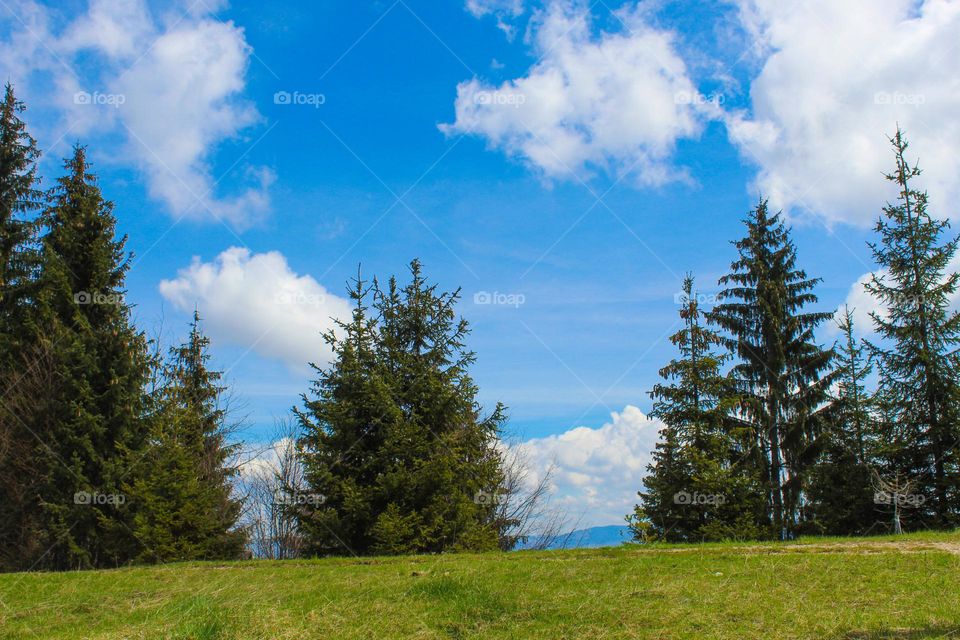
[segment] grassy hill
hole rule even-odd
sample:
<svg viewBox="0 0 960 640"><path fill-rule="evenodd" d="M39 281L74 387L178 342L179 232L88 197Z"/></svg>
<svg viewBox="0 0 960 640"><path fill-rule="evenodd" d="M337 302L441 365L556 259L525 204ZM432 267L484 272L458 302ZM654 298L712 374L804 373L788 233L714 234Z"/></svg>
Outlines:
<svg viewBox="0 0 960 640"><path fill-rule="evenodd" d="M192 563L107 571L52 574L10 574L0 576L0 638L196 639L503 638L583 639L640 638L715 638L908 639L960 637L960 533L861 539L811 539L789 544L721 544L686 547L672 545L502 554L340 559L280 562Z"/></svg>

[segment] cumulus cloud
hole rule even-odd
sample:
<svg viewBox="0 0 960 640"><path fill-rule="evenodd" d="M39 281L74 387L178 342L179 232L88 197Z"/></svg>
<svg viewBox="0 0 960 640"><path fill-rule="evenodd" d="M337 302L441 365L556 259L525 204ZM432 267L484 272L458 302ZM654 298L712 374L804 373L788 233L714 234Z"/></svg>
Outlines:
<svg viewBox="0 0 960 640"><path fill-rule="evenodd" d="M330 361L332 353L320 334L334 327L333 318L348 319L351 311L349 301L332 294L309 275L299 275L290 268L285 257L277 251L254 254L244 248L230 247L209 263L195 258L190 266L180 270L176 278L162 281L159 286L161 295L179 309L190 312L198 305L205 320L205 327L213 340L248 348L263 356L281 360L294 370L303 370L309 361L321 365Z"/></svg>
<svg viewBox="0 0 960 640"><path fill-rule="evenodd" d="M960 158L953 152L960 144L960 124L955 117L960 107L960 70L951 53L960 37L960 3L943 0L871 0L783 2L776 0L739 0L742 21L764 51L761 70L750 86L751 112L732 113L726 118L730 138L759 169L754 188L762 191L776 206L821 216L828 221L866 224L878 218L882 204L894 194L881 175L892 170L893 159L887 139L899 122L910 138L912 157L920 157L934 212L960 196Z"/></svg>
<svg viewBox="0 0 960 640"><path fill-rule="evenodd" d="M672 34L649 26L640 11L620 10L617 15L624 24L623 30L594 35L587 6L558 0L536 14L531 27L533 54L539 57L526 76L494 86L476 78L458 84L454 123L440 126L446 134L469 134L484 137L491 147L518 158L549 178L570 178L582 171L603 170L615 175L629 174L641 183L656 185L687 177L685 172L671 164L671 156L678 139L698 136L706 118L720 114L717 105L703 99L689 77L684 62L675 51Z"/></svg>
<svg viewBox="0 0 960 640"><path fill-rule="evenodd" d="M262 212L268 205L267 190L274 177L266 168L251 169L248 175L254 184L238 197L218 200L210 195L215 185L206 161L208 153L220 141L236 135L238 131L258 121L259 116L251 105L228 99L243 92L245 71L250 53L241 29L230 23L202 19L184 28L178 27L159 36L147 55L114 82L115 91L127 98L118 111L130 133L132 150L149 176L150 194L168 203L177 214L212 215L242 224L251 213Z"/></svg>
<svg viewBox="0 0 960 640"><path fill-rule="evenodd" d="M217 5L195 3L162 16L153 16L144 0L91 0L86 11L54 29L49 9L33 1L21 2L14 9L17 18L0 46L10 66L2 69L20 88L29 87L31 101L58 106L65 123L63 132L68 136L120 133L127 141L125 160L131 161L144 171L149 193L166 204L174 215L225 219L240 227L253 222L268 209L272 172L267 168L240 164L240 193L221 197L211 168L212 156L223 141L236 138L261 119L255 108L242 98L251 50L240 27L211 16Z"/></svg>
<svg viewBox="0 0 960 640"><path fill-rule="evenodd" d="M662 424L646 416L635 406L627 405L622 412L611 413L611 421L598 428L580 426L560 434L526 441L516 445L524 459L528 460L532 468L531 483L553 466L553 504L567 511L574 520L584 515L582 526L621 524L624 517L634 506Z"/></svg>

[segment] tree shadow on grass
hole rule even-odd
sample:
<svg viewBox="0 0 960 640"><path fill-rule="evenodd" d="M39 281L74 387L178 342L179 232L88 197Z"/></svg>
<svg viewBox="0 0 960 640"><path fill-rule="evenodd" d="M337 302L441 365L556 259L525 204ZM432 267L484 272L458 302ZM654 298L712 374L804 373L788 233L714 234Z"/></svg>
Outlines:
<svg viewBox="0 0 960 640"><path fill-rule="evenodd" d="M954 625L939 625L920 628L905 628L865 631L850 631L838 637L842 640L922 640L945 639L960 639L960 626Z"/></svg>

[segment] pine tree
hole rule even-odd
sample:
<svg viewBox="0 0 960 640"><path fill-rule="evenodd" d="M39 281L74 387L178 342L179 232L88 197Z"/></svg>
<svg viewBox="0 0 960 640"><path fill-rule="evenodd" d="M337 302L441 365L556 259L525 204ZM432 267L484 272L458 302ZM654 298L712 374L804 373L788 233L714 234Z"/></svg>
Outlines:
<svg viewBox="0 0 960 640"><path fill-rule="evenodd" d="M861 345L854 334L853 312L848 307L844 307L844 316L837 322L841 333L841 344L838 353L838 392L834 410L839 421L845 428L842 434L842 445L853 453L855 461L861 465L868 465L871 459L871 452L875 447L873 400L867 388L867 381L873 370L873 363L865 354L865 347Z"/></svg>
<svg viewBox="0 0 960 640"><path fill-rule="evenodd" d="M25 110L24 104L16 99L12 85L5 85L5 94L0 110L0 341L6 342L18 336L16 311L29 289L37 265L36 246L37 223L32 214L42 206L42 194L38 188L39 181L36 164L40 154L35 141L27 131L21 115ZM10 348L9 344L0 344L0 348Z"/></svg>
<svg viewBox="0 0 960 640"><path fill-rule="evenodd" d="M647 490L639 494L642 501L631 520L647 519L649 526L633 527L645 537L651 536L670 541L700 541L714 539L757 537L758 532L753 524L755 505L749 497L756 489L733 461L736 445L731 436L731 423L727 417L734 400L730 383L720 372L725 357L714 352L714 348L721 344L721 337L702 324L703 315L693 288L693 276L687 276L684 281L680 312L684 327L670 338L681 355L660 370L660 376L671 384L657 384L650 393L655 402L650 416L665 423L644 483Z"/></svg>
<svg viewBox="0 0 960 640"><path fill-rule="evenodd" d="M384 461L381 453L388 426L400 418L400 410L395 405L377 357L378 329L375 320L369 317L368 297L371 289L358 273L349 294L354 306L350 321L337 320L336 328L324 335L335 356L328 369L312 365L319 375L312 388L312 395L303 395L304 409L294 409L303 432L299 441L308 493L291 495L307 543L305 553L314 555L360 553L368 553L374 544L371 531L379 515L386 510L390 497L377 481L382 477Z"/></svg>
<svg viewBox="0 0 960 640"><path fill-rule="evenodd" d="M505 408L498 404L490 415L484 417L476 398L478 390L468 372L476 355L465 346L470 327L465 319L457 317L455 309L461 291L439 293L436 285L427 282L418 259L410 263L411 281L401 289L393 278L385 290L378 290L376 307L382 324L379 359L385 366L394 401L401 411L401 420L393 424L384 445L389 462L383 482L391 488L391 511L374 528L378 548L432 552L461 549L497 549L499 533L493 523L502 480L501 458L495 446L505 420ZM411 526L412 536L393 535L394 523Z"/></svg>
<svg viewBox="0 0 960 640"><path fill-rule="evenodd" d="M135 477L128 485L140 560L161 562L206 559L234 559L242 556L245 543L244 532L236 527L242 505L234 497L231 482L238 472L227 464L237 447L227 442L229 428L226 413L220 404L224 388L219 385L222 373L209 369L209 339L201 332L199 312L195 312L187 341L172 351L164 369L164 382L156 392L156 410L152 418L151 443L138 465Z"/></svg>
<svg viewBox="0 0 960 640"><path fill-rule="evenodd" d="M957 344L960 340L960 314L950 310L950 301L957 288L960 274L948 271L960 238L943 239L950 222L932 218L927 210L927 194L914 188L911 181L921 174L919 167L910 165L906 158L907 142L899 128L892 140L897 170L885 177L898 187L897 202L885 206L875 228L880 237L879 242L870 244L875 260L882 270L874 275L865 287L881 304L887 313L872 313L875 329L884 341L881 345L871 345L871 351L878 359L883 387L882 394L898 426L897 450L891 452L896 469L918 483L918 489L930 494L936 525L949 526L956 524L960 506L957 448L960 437L958 404L960 397Z"/></svg>
<svg viewBox="0 0 960 640"><path fill-rule="evenodd" d="M647 466L648 475L643 479L644 489L638 493L641 501L626 519L635 541L644 542L654 540L675 541L686 541L696 536L699 523L698 514L686 504L677 504L677 497L685 493L690 493L694 475L691 461L684 456L686 449L679 445L676 428L668 424L660 432L659 439L652 454L652 462Z"/></svg>
<svg viewBox="0 0 960 640"><path fill-rule="evenodd" d="M502 478L499 455L494 445L504 418L502 406L484 418L475 398L478 390L467 372L475 356L465 348L468 325L454 313L460 292L440 293L425 281L418 261L411 263L412 282L401 288L393 278L385 290L373 283L375 317L371 317L366 302L370 289L358 276L350 293L355 305L352 320L338 324L339 331L327 335L336 359L321 375L298 415L304 431L301 444L310 492L324 497L322 506L308 510L302 521L312 553L402 553L497 548L499 533L494 523L497 494Z"/></svg>
<svg viewBox="0 0 960 640"><path fill-rule="evenodd" d="M865 348L855 336L852 310L847 307L837 324L841 332L840 344L837 353L837 395L827 416L820 458L810 472L809 490L811 522L808 530L817 534L856 535L869 532L877 522L872 475L877 461L878 441L878 427L874 400L867 387L867 380L873 371L873 364L865 354Z"/></svg>
<svg viewBox="0 0 960 640"><path fill-rule="evenodd" d="M738 360L731 372L741 399L738 414L748 438L745 443L757 475L768 487L768 522L774 535L784 539L795 534L802 506L805 472L818 454L817 448L830 386L835 376L829 372L833 353L815 343L813 334L817 326L830 317L829 313L804 311L818 300L812 290L818 281L796 267L796 250L778 214L769 215L766 201L761 200L745 221L748 234L734 243L740 256L731 266L732 272L720 279L720 284L727 287L719 295L719 303L708 316L711 321L727 332L724 342Z"/></svg>
<svg viewBox="0 0 960 640"><path fill-rule="evenodd" d="M40 153L21 116L26 107L15 96L13 88L8 82L0 109L0 568L21 568L21 558L34 555L37 521L35 493L39 479L33 453L37 442L28 425L28 414L38 400L38 391L43 385L45 351L41 348L26 321L37 264L36 236L38 228L34 214L43 202L35 166Z"/></svg>
<svg viewBox="0 0 960 640"><path fill-rule="evenodd" d="M83 147L77 147L65 164L66 172L51 192L43 220L48 229L42 243L42 260L37 302L37 324L54 354L52 366L55 374L42 411L37 413L34 426L41 443L37 447L43 463L39 500L43 515L43 546L51 550L42 558L42 566L57 568L111 566L128 561L137 551L122 485L131 470L130 461L146 444L146 426L143 419L144 387L149 373L145 338L131 323L131 310L124 298L124 282L128 264L124 248L125 238L116 239L113 204L104 200L95 178L89 171Z"/></svg>

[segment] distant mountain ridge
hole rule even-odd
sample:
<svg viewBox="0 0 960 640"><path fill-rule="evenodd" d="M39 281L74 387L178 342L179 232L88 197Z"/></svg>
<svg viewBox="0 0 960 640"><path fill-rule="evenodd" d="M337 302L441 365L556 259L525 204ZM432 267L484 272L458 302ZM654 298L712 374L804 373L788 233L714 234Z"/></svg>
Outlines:
<svg viewBox="0 0 960 640"><path fill-rule="evenodd" d="M631 541L632 537L628 526L618 525L606 525L575 530L556 537L545 547L549 549L593 548L611 546L617 546ZM517 549L529 549L539 547L543 539L537 536L528 540L526 544L520 545Z"/></svg>

